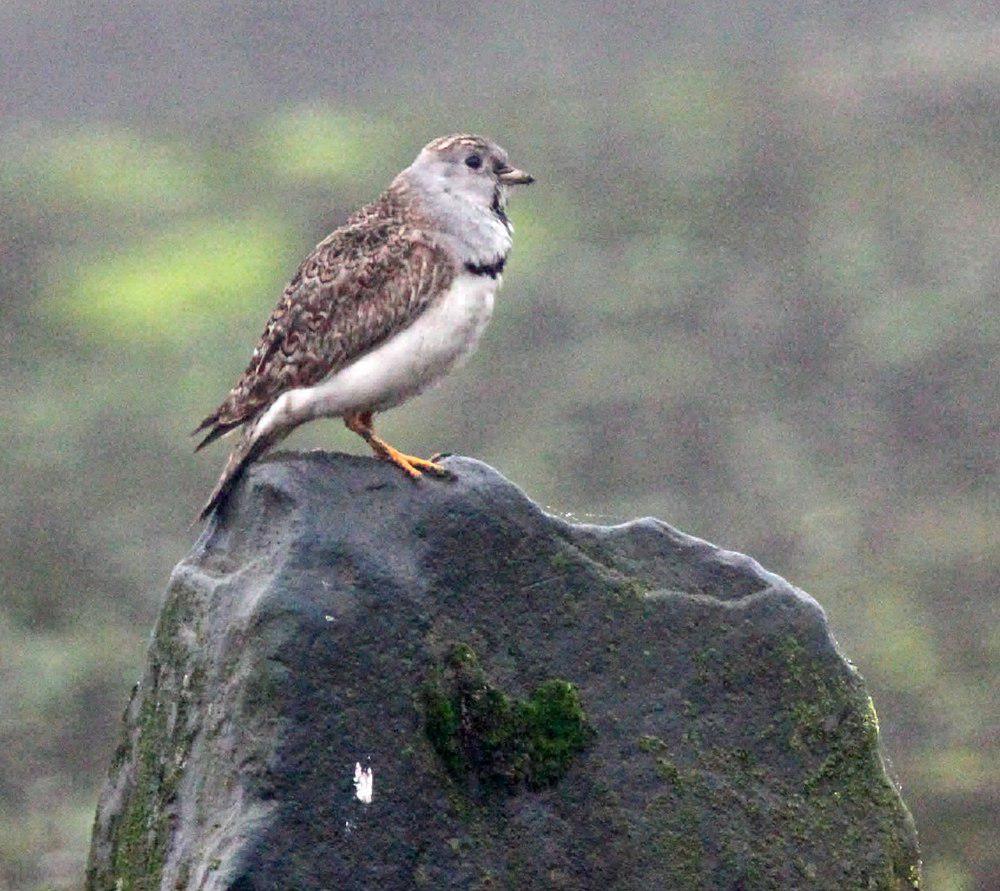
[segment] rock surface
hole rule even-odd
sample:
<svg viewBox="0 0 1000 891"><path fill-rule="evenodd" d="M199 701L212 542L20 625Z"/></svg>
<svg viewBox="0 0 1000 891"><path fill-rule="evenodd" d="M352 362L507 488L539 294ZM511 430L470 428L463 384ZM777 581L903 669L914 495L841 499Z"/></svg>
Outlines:
<svg viewBox="0 0 1000 891"><path fill-rule="evenodd" d="M311 453L277 455L253 467L227 507L175 570L97 813L87 877L89 889L313 889L506 888L823 889L916 887L918 864L914 827L880 756L876 715L860 678L839 652L817 602L744 556L722 550L649 519L612 527L574 525L545 513L493 469L467 458L446 459L455 479L411 482L389 466L367 458Z"/></svg>

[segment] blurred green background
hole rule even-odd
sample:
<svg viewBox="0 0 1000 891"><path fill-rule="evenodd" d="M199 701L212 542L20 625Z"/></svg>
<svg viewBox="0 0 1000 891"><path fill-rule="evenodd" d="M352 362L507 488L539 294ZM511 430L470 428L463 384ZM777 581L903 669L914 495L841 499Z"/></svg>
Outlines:
<svg viewBox="0 0 1000 891"><path fill-rule="evenodd" d="M0 890L77 887L98 791L170 568L191 546L188 524L224 462L223 448L193 457L188 433L235 381L281 288L304 254L437 135L469 128L496 137L539 183L514 195L515 250L493 322L476 357L441 387L382 419L386 438L419 454L448 449L491 462L550 509L596 523L649 514L755 558L815 595L874 692L886 746L917 822L931 891L996 888L998 856L996 462L1000 159L1000 20L987 4L635 3L440 4L35 2L0 5L0 434L3 450L0 511ZM339 423L318 422L288 444L364 451Z"/></svg>

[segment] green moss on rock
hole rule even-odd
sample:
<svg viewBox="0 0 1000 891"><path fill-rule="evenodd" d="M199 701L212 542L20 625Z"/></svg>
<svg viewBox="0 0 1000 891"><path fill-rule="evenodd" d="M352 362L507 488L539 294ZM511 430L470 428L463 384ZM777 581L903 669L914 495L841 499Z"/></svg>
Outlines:
<svg viewBox="0 0 1000 891"><path fill-rule="evenodd" d="M878 720L860 677L845 665L834 666L808 654L792 636L770 649L762 649L763 669L777 678L783 689L782 706L758 741L771 756L764 760L745 748L703 743L701 733L686 732L675 750L659 736L638 736L635 746L649 757L653 795L645 810L643 832L645 855L662 860L672 887L682 889L726 886L777 889L788 887L853 887L895 891L919 888L919 867L906 812L880 758ZM695 724L711 710L686 715Z"/></svg>
<svg viewBox="0 0 1000 891"><path fill-rule="evenodd" d="M552 678L539 685L527 700L509 696L488 681L475 653L465 644L454 646L444 665L424 687L425 728L427 736L449 773L456 778L475 778L484 789L514 791L521 786L536 790L555 784L566 772L575 756L586 747L594 732L584 714L577 689L567 681Z"/></svg>
<svg viewBox="0 0 1000 891"><path fill-rule="evenodd" d="M134 751L131 759L115 757L116 769L121 769L128 759L134 765L120 814L116 816L110 858L110 875L92 869L88 874L86 887L93 890L113 888L117 891L153 891L159 889L170 837L173 807L184 766L197 730L198 702L203 692L204 670L192 661L186 631L193 630L197 615L192 592L180 587L172 593L161 613L150 652L150 668L143 686L135 690L140 699L133 742L126 739L119 748L123 757Z"/></svg>

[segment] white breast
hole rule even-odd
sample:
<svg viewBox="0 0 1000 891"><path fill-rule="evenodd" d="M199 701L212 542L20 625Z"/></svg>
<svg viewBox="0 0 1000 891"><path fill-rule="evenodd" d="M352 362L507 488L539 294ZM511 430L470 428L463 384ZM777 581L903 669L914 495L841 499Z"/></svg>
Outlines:
<svg viewBox="0 0 1000 891"><path fill-rule="evenodd" d="M381 411L400 404L436 382L466 357L476 346L492 314L494 297L501 279L463 274L456 278L447 291L406 328L318 385L291 391L275 402L258 425L258 430L266 430L273 424L296 424L315 417L339 417L354 411Z"/></svg>

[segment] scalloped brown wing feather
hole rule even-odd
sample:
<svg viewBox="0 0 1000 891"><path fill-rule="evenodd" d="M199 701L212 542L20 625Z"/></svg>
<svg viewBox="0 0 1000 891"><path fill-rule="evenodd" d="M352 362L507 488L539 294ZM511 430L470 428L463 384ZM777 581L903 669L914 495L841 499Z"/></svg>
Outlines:
<svg viewBox="0 0 1000 891"><path fill-rule="evenodd" d="M299 268L270 317L248 367L218 409L202 421L194 433L210 430L196 450L260 414L284 391L317 384L413 321L436 296L445 291L456 273L445 251L425 238L419 229L408 228L391 218L375 226L370 219L360 219L336 231L316 247Z"/></svg>

